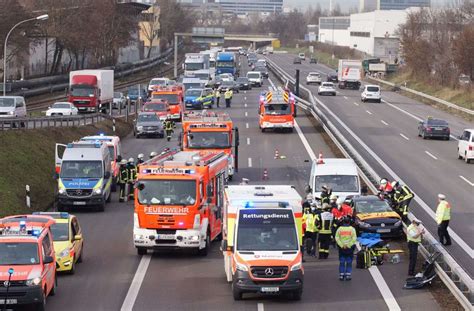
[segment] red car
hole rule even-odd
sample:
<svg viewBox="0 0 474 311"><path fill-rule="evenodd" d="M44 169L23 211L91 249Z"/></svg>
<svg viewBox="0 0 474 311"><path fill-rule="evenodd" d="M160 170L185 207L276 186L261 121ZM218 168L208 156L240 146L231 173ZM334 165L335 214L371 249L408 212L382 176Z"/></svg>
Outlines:
<svg viewBox="0 0 474 311"><path fill-rule="evenodd" d="M167 120L169 118L170 108L169 102L165 100L159 99L152 99L144 104L142 108L143 113L144 112L155 112L161 121Z"/></svg>

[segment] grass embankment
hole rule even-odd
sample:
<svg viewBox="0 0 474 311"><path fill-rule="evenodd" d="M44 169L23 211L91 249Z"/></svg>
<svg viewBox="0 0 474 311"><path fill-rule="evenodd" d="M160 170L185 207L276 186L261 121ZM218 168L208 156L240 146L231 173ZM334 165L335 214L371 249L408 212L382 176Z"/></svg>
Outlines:
<svg viewBox="0 0 474 311"><path fill-rule="evenodd" d="M34 130L16 130L0 132L0 160L2 164L2 174L0 174L0 216L47 210L54 203L54 192L56 188L56 182L53 178L55 163L55 143L61 143L65 144L87 135L92 135L102 132L106 134L112 134L112 123L109 119L100 123L88 126L63 128L50 128ZM123 137L131 131L132 125L116 119L116 134ZM30 185L31 204L32 208L28 209L25 202L25 185Z"/></svg>

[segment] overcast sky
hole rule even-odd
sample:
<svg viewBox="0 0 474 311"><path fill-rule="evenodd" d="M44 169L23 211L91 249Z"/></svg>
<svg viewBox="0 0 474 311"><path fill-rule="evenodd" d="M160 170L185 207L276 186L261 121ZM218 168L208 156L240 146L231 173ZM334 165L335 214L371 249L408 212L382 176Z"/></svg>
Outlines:
<svg viewBox="0 0 474 311"><path fill-rule="evenodd" d="M300 8L304 9L310 5L315 7L318 1L323 9L329 9L329 0L284 0L284 5L289 7L293 7ZM358 8L359 0L334 0L333 4L338 3L343 11L350 9L352 7ZM449 0L431 0L434 5L438 5L451 2Z"/></svg>

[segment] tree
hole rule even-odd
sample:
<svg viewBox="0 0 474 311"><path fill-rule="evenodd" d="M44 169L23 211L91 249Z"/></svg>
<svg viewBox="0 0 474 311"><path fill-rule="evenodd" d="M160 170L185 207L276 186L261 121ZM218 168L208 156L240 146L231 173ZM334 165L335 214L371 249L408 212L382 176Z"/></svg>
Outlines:
<svg viewBox="0 0 474 311"><path fill-rule="evenodd" d="M474 25L471 24L466 26L458 37L454 40L453 45L453 51L454 59L459 68L461 72L470 76L471 81L474 81Z"/></svg>
<svg viewBox="0 0 474 311"><path fill-rule="evenodd" d="M161 42L169 44L173 41L175 32L184 32L191 29L194 20L193 13L189 11L184 10L175 0L158 0L157 2L160 7L160 15L159 19L160 25L160 34Z"/></svg>

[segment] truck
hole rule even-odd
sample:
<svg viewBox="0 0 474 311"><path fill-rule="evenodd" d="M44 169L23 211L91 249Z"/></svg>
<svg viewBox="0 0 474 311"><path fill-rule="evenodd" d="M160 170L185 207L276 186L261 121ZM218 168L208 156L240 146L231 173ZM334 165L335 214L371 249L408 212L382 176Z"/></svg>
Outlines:
<svg viewBox="0 0 474 311"><path fill-rule="evenodd" d="M185 112L182 124L182 132L179 138L179 144L184 151L202 150L215 151L224 151L228 157L228 175L230 180L233 178L235 171L238 171L239 130L234 125L229 115L224 112L203 111L201 112Z"/></svg>
<svg viewBox="0 0 474 311"><path fill-rule="evenodd" d="M69 82L68 102L73 103L75 107L77 107L79 112L95 112L104 111L109 108L113 102L114 84L114 71L98 69L99 70L86 70L70 71Z"/></svg>
<svg viewBox="0 0 474 311"><path fill-rule="evenodd" d="M135 191L133 231L133 239L138 255L144 255L149 250L160 249L194 251L203 256L207 255L212 241L221 238L223 197L224 188L228 177L228 156L223 152L193 151L182 151L172 150L161 154L139 165Z"/></svg>
<svg viewBox="0 0 474 311"><path fill-rule="evenodd" d="M164 100L168 101L170 109L169 114L169 119L176 121L181 121L184 109L184 97L183 86L171 86L165 87L155 88L151 95L151 99Z"/></svg>
<svg viewBox="0 0 474 311"><path fill-rule="evenodd" d="M185 55L184 70L184 75L187 76L192 76L192 73L197 70L205 69L209 69L210 67L210 57L208 54L194 53L186 53Z"/></svg>
<svg viewBox="0 0 474 311"><path fill-rule="evenodd" d="M231 74L235 77L237 76L239 71L238 66L238 62L236 53L232 52L220 52L217 54L216 65L216 72L219 76L219 74L227 73Z"/></svg>
<svg viewBox="0 0 474 311"><path fill-rule="evenodd" d="M341 89L349 88L352 89L359 89L361 85L361 81L363 72L362 64L360 60L356 60L340 59L338 67L338 87Z"/></svg>
<svg viewBox="0 0 474 311"><path fill-rule="evenodd" d="M300 299L303 291L304 271L301 251L303 230L302 219L302 198L293 186L285 185L233 185L225 187L224 196L224 217L221 249L224 257L224 268L227 281L232 283L232 291L234 300L241 300L244 293L281 294L287 294L296 300Z"/></svg>
<svg viewBox="0 0 474 311"><path fill-rule="evenodd" d="M263 91L260 96L258 112L259 116L259 126L262 132L265 132L267 129L293 131L296 113L295 100L294 96L289 90L279 90L275 91Z"/></svg>
<svg viewBox="0 0 474 311"><path fill-rule="evenodd" d="M201 51L200 53L202 54L209 55L209 69L211 76L212 79L215 79L216 69L216 58L218 51L216 50L214 50L210 49L212 50Z"/></svg>

